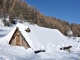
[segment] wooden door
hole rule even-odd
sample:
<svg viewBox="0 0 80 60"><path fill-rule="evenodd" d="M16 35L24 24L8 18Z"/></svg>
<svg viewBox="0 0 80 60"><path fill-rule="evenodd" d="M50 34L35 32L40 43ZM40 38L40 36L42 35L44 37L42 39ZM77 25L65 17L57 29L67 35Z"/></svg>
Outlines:
<svg viewBox="0 0 80 60"><path fill-rule="evenodd" d="M20 46L20 34L21 33L17 32L16 37L16 45L19 46Z"/></svg>

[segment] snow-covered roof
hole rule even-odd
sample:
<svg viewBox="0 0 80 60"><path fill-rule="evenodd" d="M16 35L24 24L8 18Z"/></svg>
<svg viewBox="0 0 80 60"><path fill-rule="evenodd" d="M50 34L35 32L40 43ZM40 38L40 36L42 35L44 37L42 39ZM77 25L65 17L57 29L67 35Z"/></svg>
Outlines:
<svg viewBox="0 0 80 60"><path fill-rule="evenodd" d="M66 44L65 37L59 30L55 29L50 29L41 27L35 26L30 25L29 28L30 28L31 32L29 33L24 30L27 28L28 28L28 26L26 26L20 23L19 22L7 36L5 36L5 37L9 44L9 42L17 26L18 28L19 26L19 29L24 37L27 41L29 44L31 48L35 50L44 48L45 50L46 46L47 46L47 47L51 45L51 46L56 47L54 46L60 47L65 45ZM62 42L65 44L60 43Z"/></svg>

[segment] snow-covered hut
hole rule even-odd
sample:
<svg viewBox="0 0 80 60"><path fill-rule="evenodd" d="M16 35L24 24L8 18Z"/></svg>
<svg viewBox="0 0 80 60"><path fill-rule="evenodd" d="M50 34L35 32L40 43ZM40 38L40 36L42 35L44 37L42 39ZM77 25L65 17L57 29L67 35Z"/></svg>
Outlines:
<svg viewBox="0 0 80 60"><path fill-rule="evenodd" d="M50 29L37 26L29 25L29 27L23 24L19 23L18 23L9 34L5 37L9 44L13 46L22 46L27 49L27 48L31 48L35 51L36 50L46 49L47 50L52 49L56 47L57 50L57 48L60 49L58 48L65 46L63 45L67 45L66 44L65 38L66 39L65 37L59 30L55 29Z"/></svg>

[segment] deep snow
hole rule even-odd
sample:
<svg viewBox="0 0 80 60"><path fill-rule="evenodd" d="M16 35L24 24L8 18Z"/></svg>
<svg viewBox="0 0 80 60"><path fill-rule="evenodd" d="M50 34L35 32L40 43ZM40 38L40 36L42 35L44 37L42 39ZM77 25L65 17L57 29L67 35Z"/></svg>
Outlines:
<svg viewBox="0 0 80 60"><path fill-rule="evenodd" d="M19 23L16 25L12 27L6 27L2 26L2 23L0 26L0 60L80 60L80 47L79 49L80 45L80 42L77 41L80 41L80 38L78 37L77 36L74 40L73 37L69 38L63 35L59 30L55 29L51 29L40 27L36 25L31 25L26 22L22 24L25 24L23 25ZM25 49L23 47L13 46L9 45L8 43L11 35L15 29L16 26L19 27L22 33L24 33L24 34L25 37L25 35L27 36L26 39L30 39L27 41L31 44L29 45L33 48ZM62 47L67 46L71 45L72 45L71 52L72 53L69 53L66 51L61 50L58 48ZM36 50L39 49L45 49L46 51L47 52L43 52L36 54L33 52ZM28 34L25 33L24 32L23 30L24 29L27 27L28 27L28 25L31 30L32 31Z"/></svg>

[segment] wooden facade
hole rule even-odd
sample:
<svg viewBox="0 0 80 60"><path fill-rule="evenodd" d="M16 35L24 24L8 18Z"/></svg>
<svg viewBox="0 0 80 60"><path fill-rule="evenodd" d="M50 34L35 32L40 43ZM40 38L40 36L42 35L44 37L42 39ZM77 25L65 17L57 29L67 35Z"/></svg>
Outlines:
<svg viewBox="0 0 80 60"><path fill-rule="evenodd" d="M17 27L14 33L9 42L10 45L15 46L22 46L27 49L28 48L30 48L30 46L27 41L23 36L19 30L19 28Z"/></svg>

